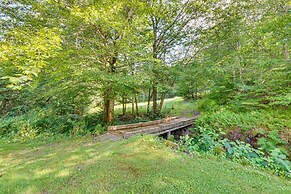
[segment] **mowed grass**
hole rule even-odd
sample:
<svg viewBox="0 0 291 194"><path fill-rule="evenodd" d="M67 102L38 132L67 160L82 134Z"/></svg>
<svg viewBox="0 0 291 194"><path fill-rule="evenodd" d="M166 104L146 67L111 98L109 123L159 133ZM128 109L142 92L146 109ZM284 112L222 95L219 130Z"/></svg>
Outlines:
<svg viewBox="0 0 291 194"><path fill-rule="evenodd" d="M53 140L53 143L40 142L20 143L12 143L8 144L2 141L0 143L0 193L121 193L224 193L291 193L291 182L276 176L231 162L224 160L214 160L196 157L190 157L185 154L177 152L165 146L164 142L149 136L143 137L134 137L128 140L124 140L116 142L99 142L89 137L84 138Z"/></svg>

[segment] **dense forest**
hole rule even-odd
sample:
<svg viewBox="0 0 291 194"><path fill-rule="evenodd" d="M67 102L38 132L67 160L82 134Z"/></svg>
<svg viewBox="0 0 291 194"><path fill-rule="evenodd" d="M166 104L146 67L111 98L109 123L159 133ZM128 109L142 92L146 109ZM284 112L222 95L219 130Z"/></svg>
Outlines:
<svg viewBox="0 0 291 194"><path fill-rule="evenodd" d="M291 152L291 61L290 57L291 29L291 4L289 0L141 0L0 0L0 139L16 142L30 140L34 138L62 135L99 135L105 132L109 125L153 120L188 112L199 112L200 116L193 129L193 136L182 137L179 143L181 151L187 153L196 152L217 155L224 152L227 158L267 169L278 175L291 178L290 156ZM181 97L182 101L167 104L167 99Z"/></svg>

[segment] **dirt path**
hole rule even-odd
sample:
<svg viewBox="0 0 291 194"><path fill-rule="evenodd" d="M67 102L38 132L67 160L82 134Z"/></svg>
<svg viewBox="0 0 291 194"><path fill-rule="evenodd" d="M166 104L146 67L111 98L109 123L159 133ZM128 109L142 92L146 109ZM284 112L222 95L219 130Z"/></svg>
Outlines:
<svg viewBox="0 0 291 194"><path fill-rule="evenodd" d="M122 136L112 134L108 132L100 136L96 137L96 140L103 141L117 141L123 138L122 137Z"/></svg>

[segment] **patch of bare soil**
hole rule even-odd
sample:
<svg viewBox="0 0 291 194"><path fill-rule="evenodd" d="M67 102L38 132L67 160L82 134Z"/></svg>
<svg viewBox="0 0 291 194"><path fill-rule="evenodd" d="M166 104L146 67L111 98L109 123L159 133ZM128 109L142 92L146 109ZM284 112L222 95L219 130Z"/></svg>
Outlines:
<svg viewBox="0 0 291 194"><path fill-rule="evenodd" d="M114 134L108 133L106 133L102 135L95 138L95 140L104 141L117 141L121 139L122 139L122 137Z"/></svg>
<svg viewBox="0 0 291 194"><path fill-rule="evenodd" d="M238 141L243 141L250 144L251 146L256 148L258 147L257 144L258 139L264 137L264 135L260 133L260 130L258 129L254 129L246 131L245 131L240 128L236 128L236 129L230 131L225 137L231 140L231 141L240 140Z"/></svg>

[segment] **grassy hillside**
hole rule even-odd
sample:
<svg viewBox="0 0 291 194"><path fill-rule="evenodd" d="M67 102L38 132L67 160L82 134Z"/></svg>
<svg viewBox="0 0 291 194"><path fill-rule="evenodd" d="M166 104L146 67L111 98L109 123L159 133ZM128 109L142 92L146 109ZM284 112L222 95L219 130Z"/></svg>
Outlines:
<svg viewBox="0 0 291 194"><path fill-rule="evenodd" d="M291 182L287 180L257 170L224 160L213 160L204 158L190 157L181 153L177 153L169 148L162 142L154 138L146 136L147 137L136 137L128 140L124 140L117 142L99 142L88 137L74 139L70 139L49 140L50 144L43 141L34 141L27 143L12 143L8 144L2 141L0 149L0 193L291 193Z"/></svg>

